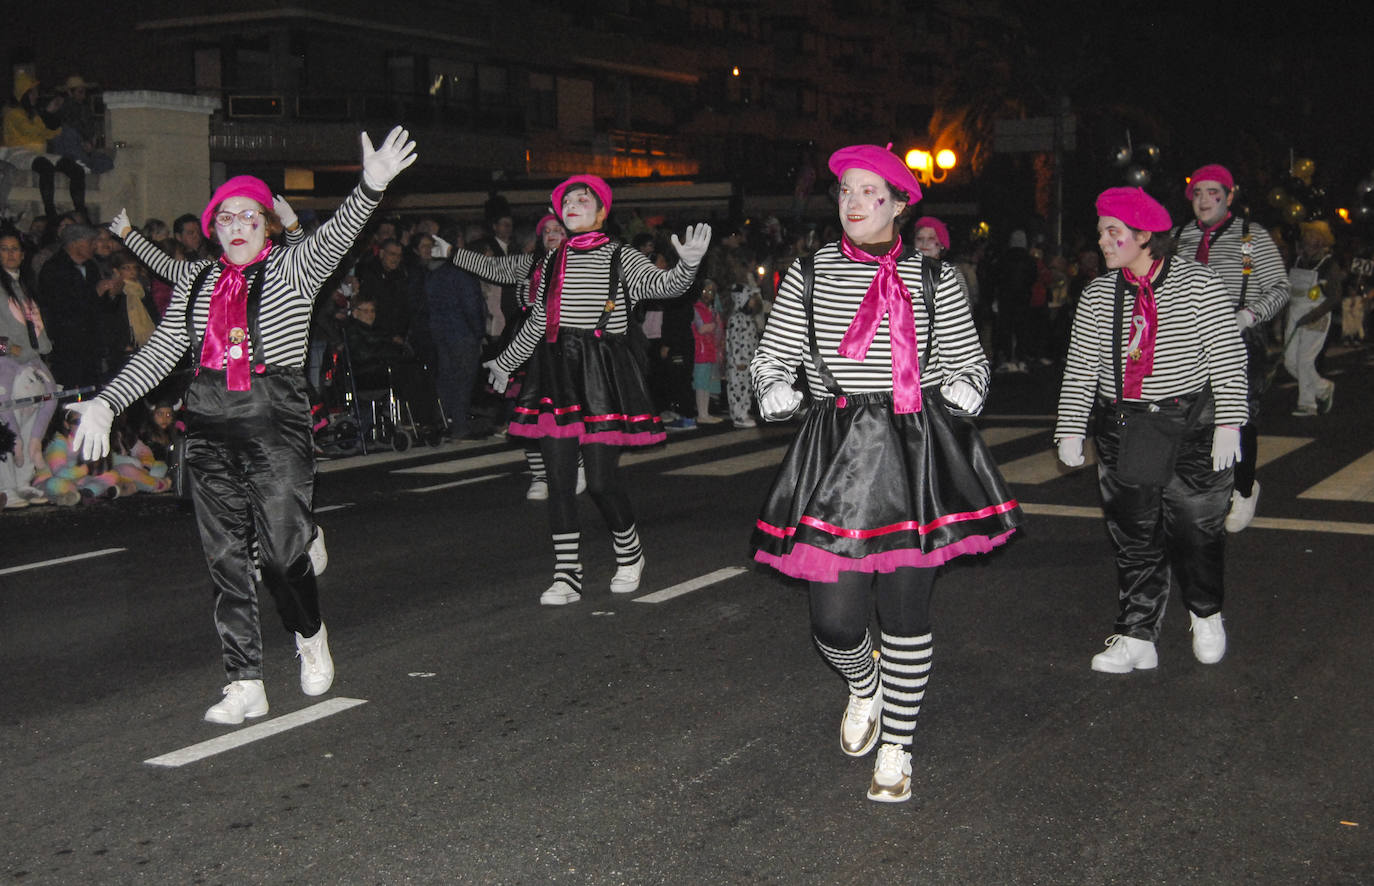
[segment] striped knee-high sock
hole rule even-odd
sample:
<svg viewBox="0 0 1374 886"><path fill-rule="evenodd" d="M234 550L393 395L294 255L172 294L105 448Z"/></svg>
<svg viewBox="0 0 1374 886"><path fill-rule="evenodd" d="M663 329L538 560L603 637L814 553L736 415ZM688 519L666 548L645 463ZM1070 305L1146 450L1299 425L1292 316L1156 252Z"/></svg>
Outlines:
<svg viewBox="0 0 1374 886"><path fill-rule="evenodd" d="M547 481L547 473L542 453L538 448L527 448L524 450L526 463L532 475L532 480L542 480Z"/></svg>
<svg viewBox="0 0 1374 886"><path fill-rule="evenodd" d="M615 554L618 567L632 565L642 557L642 549L635 524L631 524L629 528L624 531L612 531Z"/></svg>
<svg viewBox="0 0 1374 886"><path fill-rule="evenodd" d="M877 688L878 676L874 661L872 639L866 631L861 645L851 650L841 650L828 646L813 636L813 639L822 655L831 666L835 668L848 683L851 693L862 698L871 698Z"/></svg>
<svg viewBox="0 0 1374 886"><path fill-rule="evenodd" d="M580 532L553 533L553 541L555 557L554 581L564 583L580 594L582 584L582 565L580 561Z"/></svg>
<svg viewBox="0 0 1374 886"><path fill-rule="evenodd" d="M924 695L931 665L932 647L932 635L928 633L912 637L895 636L883 632L881 636L881 654L879 663L883 688L883 725L881 742L896 744L909 748L912 743L916 721Z"/></svg>

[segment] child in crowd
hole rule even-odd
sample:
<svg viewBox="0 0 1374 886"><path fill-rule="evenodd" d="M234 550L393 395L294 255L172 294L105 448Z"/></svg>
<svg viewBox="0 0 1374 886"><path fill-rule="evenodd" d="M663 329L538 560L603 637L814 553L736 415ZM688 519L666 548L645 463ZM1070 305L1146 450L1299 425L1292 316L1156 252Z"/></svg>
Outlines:
<svg viewBox="0 0 1374 886"><path fill-rule="evenodd" d="M720 319L715 307L717 294L716 282L708 279L704 282L700 298L694 306L694 315L692 326L695 345L693 384L697 408L697 422L702 424L717 423L723 420L709 413L710 397L720 393L718 364L719 358Z"/></svg>

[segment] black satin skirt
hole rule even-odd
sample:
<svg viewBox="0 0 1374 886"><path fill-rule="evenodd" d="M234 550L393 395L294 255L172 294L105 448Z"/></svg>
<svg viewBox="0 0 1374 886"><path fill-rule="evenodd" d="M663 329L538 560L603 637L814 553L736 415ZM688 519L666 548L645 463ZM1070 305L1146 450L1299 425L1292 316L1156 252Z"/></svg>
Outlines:
<svg viewBox="0 0 1374 886"><path fill-rule="evenodd" d="M891 572L903 566L933 567L960 555L986 552L1006 541L1024 519L971 419L950 414L935 386L924 391L922 411L909 414L895 414L890 391L818 399L810 409L775 478L753 532L755 559L791 576L819 582L835 581L840 572Z"/></svg>
<svg viewBox="0 0 1374 886"><path fill-rule="evenodd" d="M530 438L571 437L582 443L599 443L618 446L645 446L664 442L666 435L649 393L644 375L624 335L564 326L554 344L541 340L530 360L509 429L510 436Z"/></svg>

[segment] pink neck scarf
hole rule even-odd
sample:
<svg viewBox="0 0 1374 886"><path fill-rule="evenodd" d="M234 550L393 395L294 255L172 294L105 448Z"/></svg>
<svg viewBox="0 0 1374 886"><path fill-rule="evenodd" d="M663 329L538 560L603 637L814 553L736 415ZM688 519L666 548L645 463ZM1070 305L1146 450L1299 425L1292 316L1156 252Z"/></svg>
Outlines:
<svg viewBox="0 0 1374 886"><path fill-rule="evenodd" d="M892 367L894 411L899 414L918 413L922 407L919 367L919 344L917 340L910 294L897 271L895 258L900 255L902 246L901 238L897 237L889 251L883 256L873 256L854 246L846 235L840 242L841 252L850 260L866 264L877 264L877 270L861 303L837 350L842 356L863 361L884 314L888 316Z"/></svg>
<svg viewBox="0 0 1374 886"><path fill-rule="evenodd" d="M231 391L246 391L250 389L250 345L247 326L247 287L243 270L264 260L274 245L269 241L260 253L245 265L235 265L222 255L219 260L222 270L212 292L200 362L201 366L216 369L225 367L227 388Z"/></svg>
<svg viewBox="0 0 1374 886"><path fill-rule="evenodd" d="M582 252L589 252L609 242L609 238L603 233L597 231L578 234L570 238L559 250L553 264L553 270L546 302L546 339L550 344L557 341L560 318L561 292L566 271L567 258L570 248Z"/></svg>
<svg viewBox="0 0 1374 886"><path fill-rule="evenodd" d="M1195 261L1206 264L1209 259L1211 234L1223 226L1231 217L1229 211L1219 222L1211 226L1204 226L1198 221L1197 226L1202 233L1195 255Z"/></svg>
<svg viewBox="0 0 1374 886"><path fill-rule="evenodd" d="M1127 282L1139 286L1131 317L1131 338L1123 376L1123 397L1140 399L1144 378L1152 374L1157 322L1157 306L1151 281L1163 260L1157 259L1151 265L1147 273L1139 277L1125 267L1121 270Z"/></svg>

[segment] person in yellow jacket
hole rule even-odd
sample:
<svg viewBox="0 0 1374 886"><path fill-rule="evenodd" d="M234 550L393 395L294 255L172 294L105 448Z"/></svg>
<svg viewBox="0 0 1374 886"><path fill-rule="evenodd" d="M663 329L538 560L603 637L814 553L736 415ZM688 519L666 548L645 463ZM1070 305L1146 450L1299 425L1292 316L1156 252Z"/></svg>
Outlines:
<svg viewBox="0 0 1374 886"><path fill-rule="evenodd" d="M56 97L40 107L39 88L40 82L24 71L15 73L13 103L6 107L3 116L3 150L0 157L20 169L30 169L38 174L40 193L48 219L56 219L54 172L61 171L68 177L73 208L85 216L85 169L74 159L48 153L48 141L60 134L61 128L58 115L63 102L62 97Z"/></svg>

